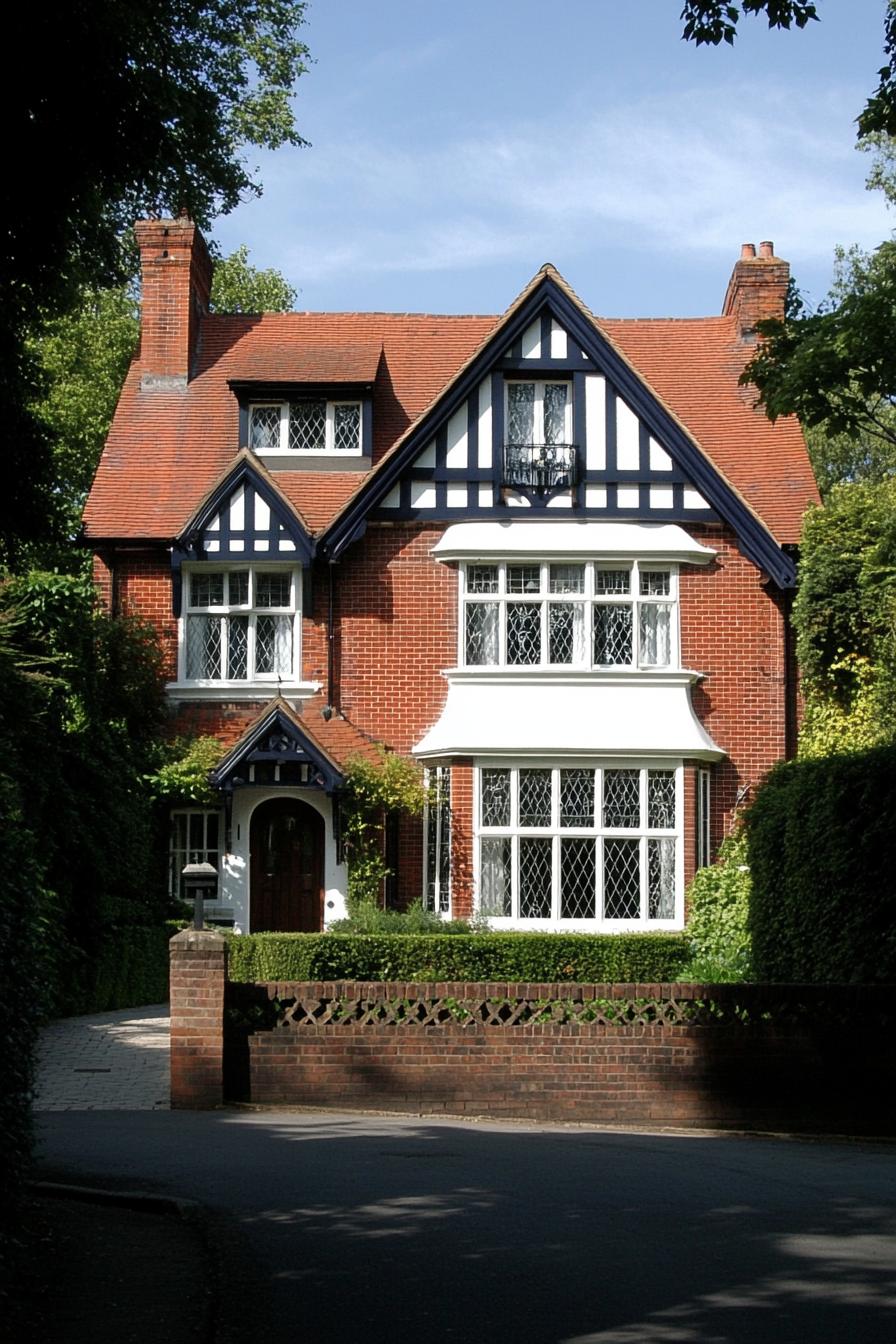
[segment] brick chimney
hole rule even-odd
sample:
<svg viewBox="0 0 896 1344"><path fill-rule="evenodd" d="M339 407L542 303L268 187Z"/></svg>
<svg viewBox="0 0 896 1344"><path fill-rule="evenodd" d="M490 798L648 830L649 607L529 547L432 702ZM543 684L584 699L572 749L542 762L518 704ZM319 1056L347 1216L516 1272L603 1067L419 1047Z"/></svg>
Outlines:
<svg viewBox="0 0 896 1344"><path fill-rule="evenodd" d="M170 390L186 386L195 352L200 318L208 312L212 272L212 265L204 239L192 221L184 217L176 219L140 220L134 226L140 253L142 286L140 358L141 368L141 388Z"/></svg>
<svg viewBox="0 0 896 1344"><path fill-rule="evenodd" d="M755 343L757 339L756 323L766 318L783 318L790 273L789 263L775 256L773 242L764 241L759 244L758 256L755 244L743 243L740 258L735 265L727 290L722 312L723 316L733 316L736 320L738 339L744 343Z"/></svg>

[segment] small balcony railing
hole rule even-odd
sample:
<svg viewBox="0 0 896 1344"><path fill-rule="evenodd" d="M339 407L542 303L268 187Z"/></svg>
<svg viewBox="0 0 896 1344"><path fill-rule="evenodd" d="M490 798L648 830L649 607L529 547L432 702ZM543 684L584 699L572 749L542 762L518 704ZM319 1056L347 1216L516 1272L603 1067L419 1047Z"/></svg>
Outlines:
<svg viewBox="0 0 896 1344"><path fill-rule="evenodd" d="M503 484L507 487L519 490L528 495L545 498L564 490L574 488L577 482L577 450L574 444L557 443L553 444L506 444L504 448Z"/></svg>

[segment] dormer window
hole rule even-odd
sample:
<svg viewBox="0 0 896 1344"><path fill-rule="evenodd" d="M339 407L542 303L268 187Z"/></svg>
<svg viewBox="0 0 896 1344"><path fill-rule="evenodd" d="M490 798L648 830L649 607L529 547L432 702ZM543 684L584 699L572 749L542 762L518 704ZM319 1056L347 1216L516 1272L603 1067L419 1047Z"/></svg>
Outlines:
<svg viewBox="0 0 896 1344"><path fill-rule="evenodd" d="M302 401L258 403L249 407L249 447L260 456L268 454L323 455L360 455L362 451L361 437L362 429L361 403L357 401L311 399Z"/></svg>

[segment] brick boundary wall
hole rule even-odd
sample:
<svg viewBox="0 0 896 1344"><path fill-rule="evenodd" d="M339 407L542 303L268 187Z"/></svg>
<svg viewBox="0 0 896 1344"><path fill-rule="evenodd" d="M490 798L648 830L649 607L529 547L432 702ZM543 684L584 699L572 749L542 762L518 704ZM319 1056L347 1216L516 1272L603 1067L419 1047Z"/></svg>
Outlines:
<svg viewBox="0 0 896 1344"><path fill-rule="evenodd" d="M870 986L766 986L362 983L356 982L232 985L226 988L232 1006L252 1004L249 1020L257 1022L266 1004L271 1017L292 1001L312 1011L337 1001L363 1013L372 1003L481 1003L485 1000L652 1002L670 1021L492 1024L474 1019L438 1023L358 1021L286 1021L268 1028L224 1026L226 946L219 934L187 930L172 939L172 1107L202 1109L230 1101L327 1109L378 1109L399 1112L621 1125L896 1136L896 1053L892 1048L894 988ZM720 1009L719 1020L673 1021L675 1007L710 1000Z"/></svg>
<svg viewBox="0 0 896 1344"><path fill-rule="evenodd" d="M811 1002L841 995L853 1015L865 1001L867 1026L833 1021L738 1024L563 1024L498 1026L451 1022L438 1025L346 1023L286 1025L249 1034L244 1072L253 1104L392 1110L402 1112L635 1126L882 1135L896 1134L896 1108L886 1099L896 1094L896 1059L878 1009L882 997L876 988L759 986L362 984L265 985L268 996L405 998L445 996L459 1001L474 995L534 999L610 998L694 1000L711 993L755 1004L760 1017L763 1005L787 1004L788 995Z"/></svg>

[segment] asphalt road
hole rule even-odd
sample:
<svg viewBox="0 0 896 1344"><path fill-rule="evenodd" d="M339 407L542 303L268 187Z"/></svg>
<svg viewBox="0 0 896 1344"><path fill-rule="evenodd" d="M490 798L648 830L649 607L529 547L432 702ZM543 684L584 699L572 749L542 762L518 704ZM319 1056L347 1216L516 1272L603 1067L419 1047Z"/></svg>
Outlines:
<svg viewBox="0 0 896 1344"><path fill-rule="evenodd" d="M257 1340L269 1329L303 1344L383 1343L399 1338L497 1344L877 1344L896 1338L896 1147L730 1137L627 1134L578 1129L298 1112L68 1112L37 1117L43 1173L190 1197L229 1214L241 1240L232 1247L232 1271L257 1298Z"/></svg>

